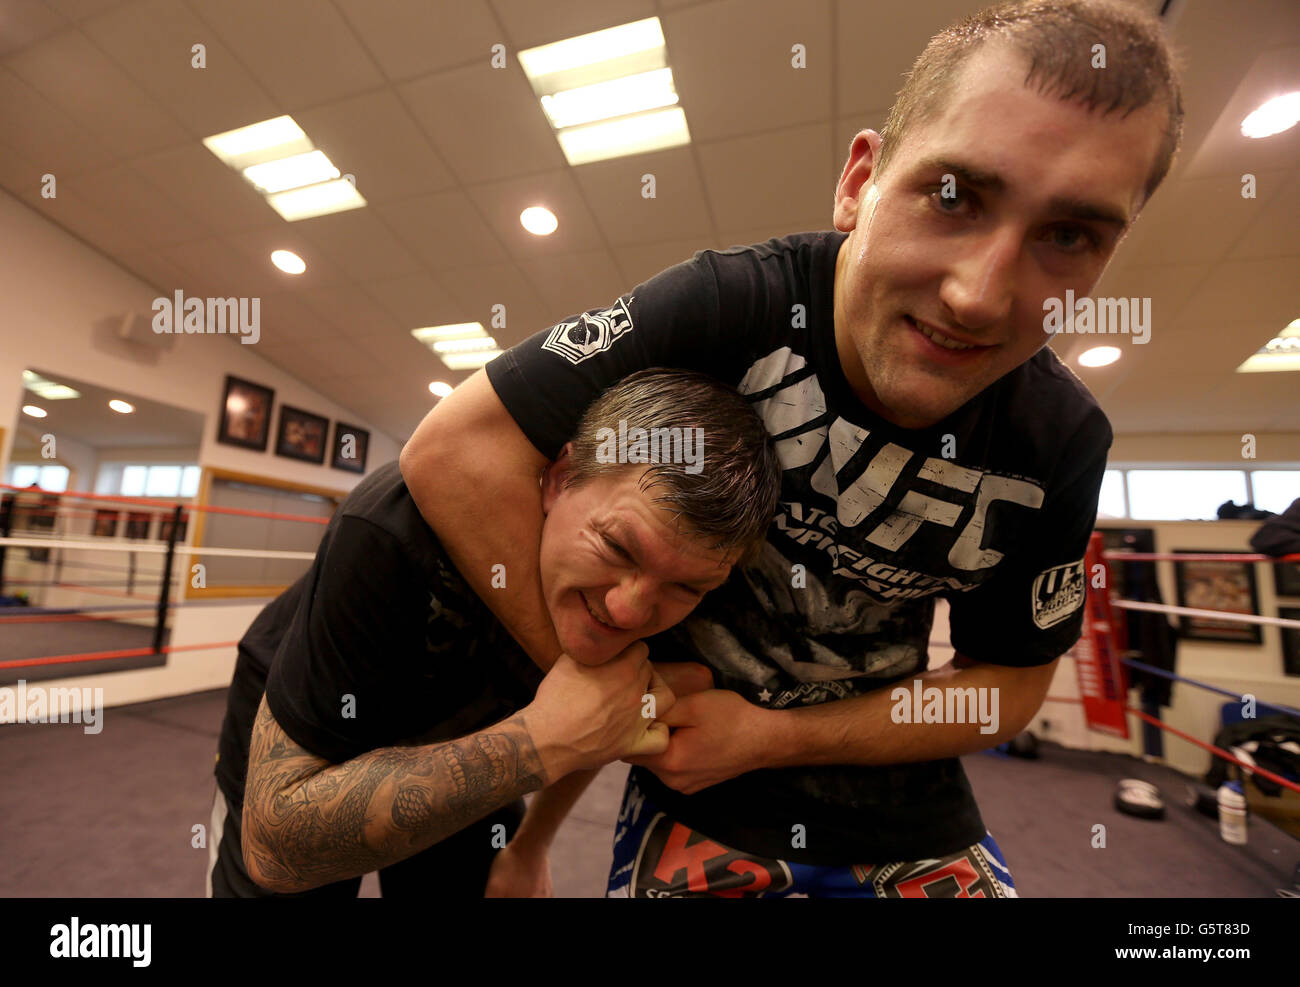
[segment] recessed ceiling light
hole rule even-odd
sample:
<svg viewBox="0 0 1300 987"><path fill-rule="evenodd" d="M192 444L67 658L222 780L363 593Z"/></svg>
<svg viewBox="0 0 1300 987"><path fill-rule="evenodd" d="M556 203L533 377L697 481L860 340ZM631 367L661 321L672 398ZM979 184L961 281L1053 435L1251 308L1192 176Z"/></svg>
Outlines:
<svg viewBox="0 0 1300 987"><path fill-rule="evenodd" d="M430 383L429 387L429 391L440 398L446 397L451 394L453 390L452 386L442 381L435 381Z"/></svg>
<svg viewBox="0 0 1300 987"><path fill-rule="evenodd" d="M277 268L286 273L296 275L303 273L306 269L305 261L294 252L282 249L272 251L271 261Z"/></svg>
<svg viewBox="0 0 1300 987"><path fill-rule="evenodd" d="M461 339L483 337L487 335L486 331L480 322L451 324L413 329L411 333L418 341L431 346L433 342L438 340Z"/></svg>
<svg viewBox="0 0 1300 987"><path fill-rule="evenodd" d="M556 217L550 210L539 206L532 206L523 210L520 215L520 222L527 231L539 236L544 236L553 233L558 227L558 221Z"/></svg>
<svg viewBox="0 0 1300 987"><path fill-rule="evenodd" d="M243 175L263 193L274 193L340 178L340 172L323 152L316 150L310 152L251 166L243 170Z"/></svg>
<svg viewBox="0 0 1300 987"><path fill-rule="evenodd" d="M251 165L312 151L312 145L306 134L290 116L285 115L205 138L203 144L226 164L240 171Z"/></svg>
<svg viewBox="0 0 1300 987"><path fill-rule="evenodd" d="M1241 124L1241 131L1244 136L1257 139L1264 138L1288 130L1300 121L1300 90L1275 97L1267 101L1245 118Z"/></svg>
<svg viewBox="0 0 1300 987"><path fill-rule="evenodd" d="M1117 361L1122 354L1119 348L1111 346L1097 346L1084 351L1078 358L1078 362L1081 366L1090 367L1099 367L1108 365Z"/></svg>
<svg viewBox="0 0 1300 987"><path fill-rule="evenodd" d="M134 406L127 402L119 399L113 399L108 402L109 407L118 413L127 414L133 413L135 409Z"/></svg>
<svg viewBox="0 0 1300 987"><path fill-rule="evenodd" d="M364 207L367 203L350 181L341 178L335 180L267 195L267 202L286 220L291 222L331 213Z"/></svg>
<svg viewBox="0 0 1300 987"><path fill-rule="evenodd" d="M574 166L615 157L680 146L691 142L684 112L678 107L663 109L559 131L557 136L569 164Z"/></svg>
<svg viewBox="0 0 1300 987"><path fill-rule="evenodd" d="M47 412L43 409L34 405L24 405L22 408L23 413L31 417L38 418L43 418L47 416Z"/></svg>

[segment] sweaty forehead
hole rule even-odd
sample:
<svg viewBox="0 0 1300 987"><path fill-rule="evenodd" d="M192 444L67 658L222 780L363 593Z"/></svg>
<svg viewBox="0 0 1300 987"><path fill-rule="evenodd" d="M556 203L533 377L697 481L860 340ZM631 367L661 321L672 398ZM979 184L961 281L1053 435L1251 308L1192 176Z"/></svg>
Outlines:
<svg viewBox="0 0 1300 987"><path fill-rule="evenodd" d="M643 567L663 575L694 581L710 581L723 574L730 559L710 549L705 541L667 507L653 502L654 490L641 491L631 488L608 500L602 509L596 511L593 519L597 527L605 533L615 537L637 560Z"/></svg>

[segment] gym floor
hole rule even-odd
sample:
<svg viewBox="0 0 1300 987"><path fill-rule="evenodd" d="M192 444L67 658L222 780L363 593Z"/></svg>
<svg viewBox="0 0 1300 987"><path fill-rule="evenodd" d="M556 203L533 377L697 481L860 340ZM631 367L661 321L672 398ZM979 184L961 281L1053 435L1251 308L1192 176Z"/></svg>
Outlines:
<svg viewBox="0 0 1300 987"><path fill-rule="evenodd" d="M104 711L103 732L88 736L79 725L0 725L0 831L6 865L0 869L0 897L186 897L203 895L207 850L191 848L192 826L208 823L214 789L212 767L226 700L224 689ZM1290 887L1300 853L1300 843L1267 822L1252 817L1246 847L1222 842L1216 822L1183 806L1186 778L1170 769L1115 755L1070 750L1041 743L1039 760L1022 760L984 752L963 759L986 823L1002 849L1022 897L1273 897L1277 887ZM600 897L603 893L626 766L614 763L602 772L561 829L551 855L557 897ZM1160 787L1168 809L1162 822L1122 816L1111 805L1117 779L1140 777ZM378 897L378 880L369 874L362 884L362 897ZM1093 826L1106 826L1106 848L1093 848Z"/></svg>

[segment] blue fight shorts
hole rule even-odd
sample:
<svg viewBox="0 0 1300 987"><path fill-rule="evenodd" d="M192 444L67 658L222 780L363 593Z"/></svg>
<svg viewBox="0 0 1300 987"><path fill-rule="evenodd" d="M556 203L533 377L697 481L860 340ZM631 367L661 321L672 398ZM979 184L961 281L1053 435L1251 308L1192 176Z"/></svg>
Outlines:
<svg viewBox="0 0 1300 987"><path fill-rule="evenodd" d="M1002 854L991 835L969 847L937 858L905 862L828 867L801 864L739 852L675 821L648 800L630 775L615 832L612 863L606 897L863 897L998 898L1018 896Z"/></svg>

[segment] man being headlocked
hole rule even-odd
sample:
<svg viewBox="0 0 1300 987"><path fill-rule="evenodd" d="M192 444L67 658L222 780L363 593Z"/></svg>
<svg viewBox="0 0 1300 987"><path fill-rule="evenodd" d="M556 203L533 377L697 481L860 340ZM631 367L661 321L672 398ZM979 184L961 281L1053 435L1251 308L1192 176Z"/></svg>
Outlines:
<svg viewBox="0 0 1300 987"><path fill-rule="evenodd" d="M682 621L761 542L774 511L780 483L775 450L758 416L736 391L700 374L652 369L629 376L592 401L570 441L540 475L545 520L537 566L544 605L564 651L543 675L470 588L413 502L395 462L358 484L328 524L310 571L258 615L241 642L220 741L211 842L210 893L216 896L356 896L363 874L378 870L383 895L483 896L495 854L514 834L523 815L522 795L622 757L664 752L668 728L656 721L680 695L712 685L703 666L676 665L656 673L640 640ZM492 564L489 592L502 591L523 573L511 558ZM531 839L546 843L564 810L532 823Z"/></svg>

